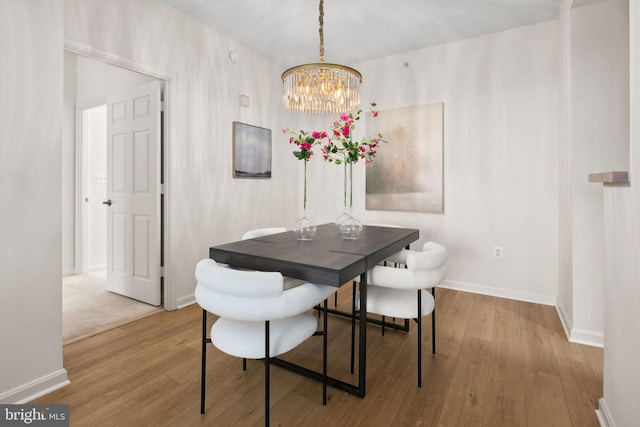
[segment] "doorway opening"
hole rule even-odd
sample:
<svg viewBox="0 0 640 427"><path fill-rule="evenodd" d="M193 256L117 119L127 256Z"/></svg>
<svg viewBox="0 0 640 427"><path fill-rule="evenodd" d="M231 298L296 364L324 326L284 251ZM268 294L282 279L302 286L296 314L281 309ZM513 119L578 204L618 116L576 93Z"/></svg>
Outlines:
<svg viewBox="0 0 640 427"><path fill-rule="evenodd" d="M67 171L63 189L63 217L71 216L73 220L63 225L63 338L66 343L133 321L162 309L164 288L162 249L164 222L163 202L162 198L163 124L162 111L157 114L157 142L147 141L147 145L155 145L158 153L150 159L149 180L158 184L149 190L158 198L152 202L152 215L157 216L157 226L149 227L146 234L151 242L145 249L147 256L153 260L153 286L157 286L158 301L153 305L138 301L137 295L122 296L127 292L112 292L108 270L115 252L118 261L133 257L133 252L108 247L110 228L109 209L112 205L109 198L113 196L112 177L124 168L120 157L109 157L114 138L109 133L110 113L113 93L128 87L134 87L150 82L158 83L160 103L164 86L162 80L65 50L65 145L67 149L63 151L63 170ZM145 222L126 225L130 230ZM136 143L134 134L127 143ZM135 155L140 155L139 148Z"/></svg>

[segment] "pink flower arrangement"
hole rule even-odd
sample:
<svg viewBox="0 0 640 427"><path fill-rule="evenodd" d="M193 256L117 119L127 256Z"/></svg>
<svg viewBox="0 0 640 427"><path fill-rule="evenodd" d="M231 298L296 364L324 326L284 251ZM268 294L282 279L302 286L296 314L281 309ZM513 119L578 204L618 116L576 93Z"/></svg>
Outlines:
<svg viewBox="0 0 640 427"><path fill-rule="evenodd" d="M380 133L375 137L363 137L359 140L353 140L353 134L357 124L364 110L359 109L355 112L349 113L342 113L336 121L334 121L329 132L323 131L308 132L303 130L296 132L288 128L281 129L283 133L289 135L289 144L296 144L296 149L293 153L297 159L309 161L313 153L313 146L322 145L322 141L327 140L321 149L324 161L333 162L339 165L345 163L356 163L362 159L367 164L373 161L377 153L377 148L381 142L387 142ZM378 111L373 110L376 104L372 102L370 111L373 118L378 117Z"/></svg>
<svg viewBox="0 0 640 427"><path fill-rule="evenodd" d="M375 137L364 137L359 140L354 140L353 135L356 124L364 110L360 109L353 113L345 113L341 114L338 120L334 121L330 132L331 136L328 140L328 143L322 147L322 151L324 160L338 164L347 163L356 163L363 158L366 164L371 163L377 154L377 148L381 142L387 142L380 133ZM372 117L378 117L378 112L371 109ZM376 104L372 102L371 107L373 108Z"/></svg>
<svg viewBox="0 0 640 427"><path fill-rule="evenodd" d="M353 113L344 113L339 116L338 120L334 121L330 131L317 131L309 132L302 130L296 132L289 128L283 128L282 132L289 135L289 143L296 146L293 155L300 160L305 160L304 167L304 209L306 209L307 193L307 181L306 177L307 163L313 155L313 146L324 144L321 149L325 161L332 162L338 165L343 164L345 169L344 196L345 207L352 205L351 177L352 171L352 165L362 159L367 164L373 161L377 153L377 148L381 142L387 142L379 132L376 137L363 137L359 140L353 140L354 129L363 112L362 108ZM373 110L376 104L372 102L370 111L373 118L378 117L378 112Z"/></svg>

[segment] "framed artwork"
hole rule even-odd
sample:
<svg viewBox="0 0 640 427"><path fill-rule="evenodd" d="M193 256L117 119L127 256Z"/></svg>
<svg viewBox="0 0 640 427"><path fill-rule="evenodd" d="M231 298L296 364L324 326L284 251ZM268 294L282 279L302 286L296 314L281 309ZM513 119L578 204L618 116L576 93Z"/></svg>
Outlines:
<svg viewBox="0 0 640 427"><path fill-rule="evenodd" d="M443 128L444 122L443 103L439 103L380 111L376 120L366 120L366 135L374 135L380 132L389 143L379 145L375 160L366 167L366 209L429 212L443 213L444 209L443 164Z"/></svg>
<svg viewBox="0 0 640 427"><path fill-rule="evenodd" d="M233 178L271 178L272 150L271 143L271 130L235 121L233 123Z"/></svg>

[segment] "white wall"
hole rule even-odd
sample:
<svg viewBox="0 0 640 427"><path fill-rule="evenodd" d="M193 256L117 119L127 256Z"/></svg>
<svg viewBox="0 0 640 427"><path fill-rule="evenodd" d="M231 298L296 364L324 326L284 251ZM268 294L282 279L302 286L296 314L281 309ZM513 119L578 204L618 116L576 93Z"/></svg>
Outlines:
<svg viewBox="0 0 640 427"><path fill-rule="evenodd" d="M602 301L604 294L603 236L602 221L602 194L600 186L588 184L588 173L611 170L627 170L629 159L629 102L628 3L624 0L613 0L572 10L572 49L571 53L572 69L572 107L573 127L571 145L572 158L573 242L573 281L574 311L572 335L580 336L580 331L602 332L604 328Z"/></svg>
<svg viewBox="0 0 640 427"><path fill-rule="evenodd" d="M565 52L565 85L569 87L564 99L569 130L562 140L561 150L565 150L565 167L561 169L561 187L568 199L561 201L561 240L563 260L558 302L558 310L571 341L597 345L603 345L604 317L602 301L604 294L604 238L602 226L602 192L599 186L591 184L586 180L589 173L610 170L626 170L629 156L629 117L628 9L627 0L613 0L570 10L568 18L562 23L569 35L569 45Z"/></svg>
<svg viewBox="0 0 640 427"><path fill-rule="evenodd" d="M62 274L61 245L62 155L63 7L62 0L0 0L0 50L4 58L0 62L0 116L4 122L0 129L0 201L0 343L0 403L23 402L34 395L67 383L67 374L63 367L62 350L61 280Z"/></svg>
<svg viewBox="0 0 640 427"><path fill-rule="evenodd" d="M171 308L192 302L194 285L193 268L198 260L208 256L208 246L239 239L245 229L275 225L291 226L297 217L299 181L298 168L280 128L286 125L297 127L296 122L301 119L284 110L281 102L280 75L282 70L240 45L157 0L141 0L135 1L67 0L65 12L65 41L68 46L80 49L168 80L168 133L167 198L168 202L167 271L170 290L166 306ZM234 120L272 129L273 153L272 178L267 180L232 179L232 124ZM239 94L250 96L250 108L239 107ZM233 64L228 57L229 50L235 50L240 58ZM91 21L101 25L88 25Z"/></svg>
<svg viewBox="0 0 640 427"><path fill-rule="evenodd" d="M640 417L640 406L637 401L640 394L640 341L637 337L640 329L640 265L637 260L640 249L640 178L640 1L629 0L630 43L630 186L604 186L604 206L606 294L604 299L605 319L604 376L604 392L600 404L600 417L604 419L603 426L616 427L636 426Z"/></svg>
<svg viewBox="0 0 640 427"><path fill-rule="evenodd" d="M75 259L75 161L75 115L76 93L76 56L64 54L63 109L63 120L62 163L62 271L65 276L76 274ZM71 66L65 65L71 62Z"/></svg>
<svg viewBox="0 0 640 427"><path fill-rule="evenodd" d="M572 0L562 0L559 17L561 31L562 71L561 75L562 85L562 122L559 147L558 175L559 179L558 185L559 207L558 216L559 220L558 251L558 292L556 307L562 322L566 335L570 336L571 327L567 324L573 317L573 241L571 189L571 155L569 142L572 134L571 79L571 10Z"/></svg>
<svg viewBox="0 0 640 427"><path fill-rule="evenodd" d="M440 241L450 250L447 286L495 295L554 305L557 292L558 180L557 171L561 105L559 23L554 21L358 64L356 68L363 74L362 103L376 102L383 115L385 109L444 102L444 189L445 214L381 211L364 211L364 164L354 168L354 213L364 222L391 223L419 228L422 236L416 247L426 240ZM342 170L334 165L318 163L311 166L320 170L311 184L311 205L320 220L332 220L340 214ZM504 259L492 259L492 247L498 245L504 248ZM379 150L394 150L393 140Z"/></svg>

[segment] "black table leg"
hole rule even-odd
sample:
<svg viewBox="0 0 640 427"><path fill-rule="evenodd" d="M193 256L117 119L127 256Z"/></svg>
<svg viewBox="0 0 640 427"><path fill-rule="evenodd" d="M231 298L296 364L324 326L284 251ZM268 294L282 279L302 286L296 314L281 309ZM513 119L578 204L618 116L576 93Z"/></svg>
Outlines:
<svg viewBox="0 0 640 427"><path fill-rule="evenodd" d="M358 377L358 396L364 397L366 392L366 341L367 319L367 274L365 270L360 277L360 285L359 289L360 293L360 310L359 333L359 343L358 358L359 362Z"/></svg>

